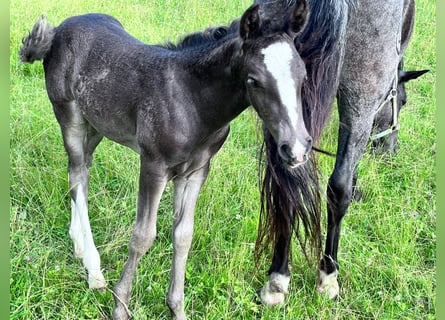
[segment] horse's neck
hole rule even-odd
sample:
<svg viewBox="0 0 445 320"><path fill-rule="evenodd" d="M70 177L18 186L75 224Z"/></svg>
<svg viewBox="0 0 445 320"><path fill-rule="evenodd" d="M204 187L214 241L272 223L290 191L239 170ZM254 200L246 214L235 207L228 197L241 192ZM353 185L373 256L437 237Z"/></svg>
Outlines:
<svg viewBox="0 0 445 320"><path fill-rule="evenodd" d="M226 124L240 114L249 104L246 98L245 90L238 71L236 59L239 49L235 39L234 39L219 47L209 48L208 51L202 50L187 58L187 77L189 77L188 85L191 92L197 92L200 94L194 95L194 102L204 122L211 123L216 127L221 126Z"/></svg>

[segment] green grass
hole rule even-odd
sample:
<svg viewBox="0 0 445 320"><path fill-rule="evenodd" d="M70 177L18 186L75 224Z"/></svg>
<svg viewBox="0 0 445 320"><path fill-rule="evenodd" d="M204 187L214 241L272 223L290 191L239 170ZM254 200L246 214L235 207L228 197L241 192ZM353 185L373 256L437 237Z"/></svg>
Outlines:
<svg viewBox="0 0 445 320"><path fill-rule="evenodd" d="M343 224L340 254L341 300L332 302L317 294L315 288L315 266L309 265L296 249L293 255L290 293L284 306L270 309L255 303L255 291L266 281L267 259L260 266L253 263L253 245L255 241L259 207L257 164L258 143L255 116L250 109L234 121L229 139L213 161L210 176L201 193L196 212L194 241L187 267L186 286L186 311L190 319L435 319L436 201L435 168L435 1L417 0L416 28L406 56L405 69L431 69L430 73L408 84L409 101L402 113L398 155L381 157L366 153L359 167L359 185L366 198L361 202L352 204ZM41 62L26 66L20 63L17 54L21 41L41 13L45 13L55 26L68 16L88 12L104 12L116 16L131 34L148 43L162 43L169 39L174 41L185 33L228 22L241 14L251 1L168 0L158 1L46 1L30 0L12 2L10 10L10 102L10 162L10 250L11 256L10 319L102 319L110 317L114 302L110 290L103 293L89 290L86 284L86 274L80 262L73 257L71 240L68 235L70 212L65 155L59 130L46 94ZM105 140L97 149L91 173L90 220L108 284L111 288L118 279L127 255L127 248L135 214L138 166L137 155L122 147ZM157 241L138 267L130 308L135 319L169 319L169 312L165 302L171 262L172 187L170 184L160 206ZM323 148L335 150L336 116L324 132ZM326 182L334 164L331 158L321 156L322 181Z"/></svg>

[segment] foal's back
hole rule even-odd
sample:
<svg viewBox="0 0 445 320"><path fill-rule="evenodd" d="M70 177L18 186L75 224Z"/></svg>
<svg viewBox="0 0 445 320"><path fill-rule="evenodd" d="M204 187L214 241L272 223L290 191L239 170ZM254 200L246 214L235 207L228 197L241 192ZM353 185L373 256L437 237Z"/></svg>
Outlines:
<svg viewBox="0 0 445 320"><path fill-rule="evenodd" d="M104 69L114 73L127 70L122 64L128 65L132 60L126 57L143 45L140 41L134 38L125 31L120 23L113 17L102 14L86 14L86 15L70 17L56 28L51 48L44 60L44 64L48 89L50 97L57 101L62 97L73 99L79 92L81 88L77 88L82 77L90 76L94 80L99 81L105 79ZM107 81L111 81L111 77L107 77ZM66 80L60 81L60 76Z"/></svg>
<svg viewBox="0 0 445 320"><path fill-rule="evenodd" d="M53 43L50 51L44 61L47 89L49 97L56 108L66 108L66 101L72 102L71 106L81 111L83 117L97 130L109 138L134 149L138 149L136 140L137 114L142 105L148 109L156 100L159 107L160 96L163 92L162 88L165 71L160 67L168 57L167 49L155 46L148 46L127 33L116 19L110 16L102 14L87 14L69 18L56 28ZM156 84L157 90L152 89Z"/></svg>

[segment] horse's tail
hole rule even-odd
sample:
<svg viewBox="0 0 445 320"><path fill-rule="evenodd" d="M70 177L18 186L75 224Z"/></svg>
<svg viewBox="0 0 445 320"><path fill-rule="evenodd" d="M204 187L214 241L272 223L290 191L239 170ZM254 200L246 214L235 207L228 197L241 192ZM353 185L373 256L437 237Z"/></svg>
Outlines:
<svg viewBox="0 0 445 320"><path fill-rule="evenodd" d="M45 58L51 47L55 32L55 28L48 24L44 15L41 15L36 22L31 32L26 37L22 39L22 46L19 52L20 60L26 63L32 63L37 60L42 60Z"/></svg>
<svg viewBox="0 0 445 320"><path fill-rule="evenodd" d="M269 245L276 246L280 239L291 239L294 233L305 255L308 259L307 243L309 245L311 256L318 259L321 252L321 211L320 190L318 182L316 164L313 156L304 164L297 167L291 173L282 164L277 151L277 146L271 134L264 128L264 139L262 156L265 152L265 167L263 181L261 189L261 210L255 254L257 259Z"/></svg>

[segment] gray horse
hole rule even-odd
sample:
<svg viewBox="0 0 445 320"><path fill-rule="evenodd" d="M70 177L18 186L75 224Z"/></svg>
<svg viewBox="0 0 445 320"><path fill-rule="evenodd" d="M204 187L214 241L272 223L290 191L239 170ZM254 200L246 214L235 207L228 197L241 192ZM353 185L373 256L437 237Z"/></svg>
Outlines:
<svg viewBox="0 0 445 320"><path fill-rule="evenodd" d="M401 62L413 30L415 11L415 0L308 0L310 16L306 27L295 40L296 47L306 65L308 77L303 84L302 96L306 125L316 145L336 98L339 112L338 142L335 166L328 182L327 191L328 225L324 251L318 267L318 292L326 294L333 299L339 296L338 274L339 268L338 251L341 223L351 201L357 176L356 168L373 131L374 148L395 153L397 138L397 116L406 99L404 84L428 71L403 72ZM267 161L262 190L263 204L257 246L260 252L268 245L272 245L274 253L267 283L260 291L262 301L269 306L282 303L288 291L290 276L288 264L291 237L295 233L305 249L305 239L310 241L317 254L321 251L320 214L320 189L316 176L316 161L312 158L290 175L287 169L279 164L279 149L266 127L264 133ZM260 6L266 32L276 32L292 22L288 22L289 9L297 0L255 0ZM304 239L300 234L301 227L306 234ZM311 220L301 219L308 216L314 216Z"/></svg>

